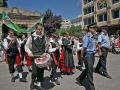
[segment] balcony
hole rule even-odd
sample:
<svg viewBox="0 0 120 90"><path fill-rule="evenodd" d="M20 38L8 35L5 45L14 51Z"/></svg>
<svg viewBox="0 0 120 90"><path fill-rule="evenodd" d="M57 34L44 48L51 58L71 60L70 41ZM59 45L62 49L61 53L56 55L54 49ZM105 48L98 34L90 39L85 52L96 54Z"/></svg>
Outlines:
<svg viewBox="0 0 120 90"><path fill-rule="evenodd" d="M94 12L87 14L82 17L84 18L88 18L94 16Z"/></svg>
<svg viewBox="0 0 120 90"><path fill-rule="evenodd" d="M102 13L107 12L107 8L103 8L103 9L96 10L97 14L101 14Z"/></svg>
<svg viewBox="0 0 120 90"><path fill-rule="evenodd" d="M104 22L97 22L97 25L100 26L106 26L107 25L107 21L102 21Z"/></svg>
<svg viewBox="0 0 120 90"><path fill-rule="evenodd" d="M120 23L120 18L116 18L118 19L112 19L110 24L113 25L117 25L115 24L119 25Z"/></svg>
<svg viewBox="0 0 120 90"><path fill-rule="evenodd" d="M116 3L111 5L111 9L115 9L120 7L120 2L118 3Z"/></svg>
<svg viewBox="0 0 120 90"><path fill-rule="evenodd" d="M83 5L83 8L89 7L93 5L95 3L92 1L88 3Z"/></svg>

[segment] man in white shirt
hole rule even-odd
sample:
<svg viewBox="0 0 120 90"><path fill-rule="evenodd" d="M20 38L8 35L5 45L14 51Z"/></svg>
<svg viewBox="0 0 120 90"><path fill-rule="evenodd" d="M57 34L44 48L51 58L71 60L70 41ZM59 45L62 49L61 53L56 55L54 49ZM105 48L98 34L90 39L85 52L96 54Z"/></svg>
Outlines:
<svg viewBox="0 0 120 90"><path fill-rule="evenodd" d="M11 82L15 82L14 72L15 72L14 64L16 63L17 65L16 68L17 66L17 70L19 74L20 82L26 82L26 78L25 80L22 76L23 69L22 71L22 65L21 67L20 62L21 61L16 61L18 60L16 58L18 54L19 56L20 54L20 46L16 37L14 34L13 30L9 30L8 35L4 40L3 43L4 49L5 49L7 53L7 57L8 61L9 71L11 75L12 79L11 77ZM20 58L18 59L20 60ZM18 62L19 62L18 64L17 62Z"/></svg>

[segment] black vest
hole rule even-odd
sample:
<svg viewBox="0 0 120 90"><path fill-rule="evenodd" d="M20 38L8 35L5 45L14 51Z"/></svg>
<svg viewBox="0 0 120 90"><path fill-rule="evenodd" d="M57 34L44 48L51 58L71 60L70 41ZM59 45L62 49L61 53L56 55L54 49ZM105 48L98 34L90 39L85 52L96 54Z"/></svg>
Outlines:
<svg viewBox="0 0 120 90"><path fill-rule="evenodd" d="M45 37L43 36L42 38L38 37L34 40L34 37L36 36L31 36L32 38L32 51L34 55L38 54L36 55L40 54L40 55L44 53L45 53L45 52L46 46L45 48L46 44Z"/></svg>
<svg viewBox="0 0 120 90"><path fill-rule="evenodd" d="M50 42L52 46L52 48L56 48L56 44L54 42Z"/></svg>
<svg viewBox="0 0 120 90"><path fill-rule="evenodd" d="M18 54L19 53L17 45L17 42L13 42L15 43L12 43L7 51L8 56L12 56ZM7 41L9 44L11 40L9 39L7 39Z"/></svg>
<svg viewBox="0 0 120 90"><path fill-rule="evenodd" d="M21 44L21 54L22 52L25 53L25 45L27 40L25 40L24 43Z"/></svg>
<svg viewBox="0 0 120 90"><path fill-rule="evenodd" d="M60 55L60 51L57 49L54 53L57 60L58 62ZM52 46L52 48L56 48L56 46L57 48L56 43L52 42L50 42Z"/></svg>

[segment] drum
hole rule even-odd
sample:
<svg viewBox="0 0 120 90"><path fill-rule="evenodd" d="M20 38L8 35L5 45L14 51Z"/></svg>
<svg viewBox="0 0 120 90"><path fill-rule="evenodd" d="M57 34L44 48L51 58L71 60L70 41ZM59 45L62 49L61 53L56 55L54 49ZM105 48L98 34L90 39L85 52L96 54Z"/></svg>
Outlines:
<svg viewBox="0 0 120 90"><path fill-rule="evenodd" d="M44 56L38 56L34 58L34 61L37 67L41 68L45 68L49 66L51 63L51 59L49 54L47 54L43 57Z"/></svg>

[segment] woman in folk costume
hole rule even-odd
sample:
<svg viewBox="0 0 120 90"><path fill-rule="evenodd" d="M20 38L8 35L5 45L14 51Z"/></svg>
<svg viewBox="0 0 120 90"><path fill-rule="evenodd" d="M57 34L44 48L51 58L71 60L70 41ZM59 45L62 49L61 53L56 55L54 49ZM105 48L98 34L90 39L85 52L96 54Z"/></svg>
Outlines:
<svg viewBox="0 0 120 90"><path fill-rule="evenodd" d="M56 73L57 67L59 64L60 51L59 50L60 47L56 39L57 39L56 33L55 35L54 32L51 36L51 37L49 41L50 42L49 45L49 53L51 54L52 60L52 64L51 65L52 69L50 77L52 82L54 82L58 85L60 85L60 83L58 79L59 78L55 76L57 76L57 71Z"/></svg>
<svg viewBox="0 0 120 90"><path fill-rule="evenodd" d="M8 33L8 36L4 39L3 44L4 48L6 52L6 56L8 61L9 71L11 75L12 79L11 77L11 82L15 82L14 71L15 73L15 67L14 69L15 62L17 66L16 65L17 69L17 70L19 74L20 82L26 82L26 78L25 80L22 76L22 72L23 72L21 64L20 51L20 46L18 42L18 38L17 40L16 36L14 36L14 32L10 29Z"/></svg>
<svg viewBox="0 0 120 90"><path fill-rule="evenodd" d="M74 63L73 57L72 46L72 41L67 33L66 32L63 38L62 37L62 42L63 46L62 44L62 50L60 58L60 62L59 66L61 70L61 73L69 75L73 74L74 66L75 68Z"/></svg>

